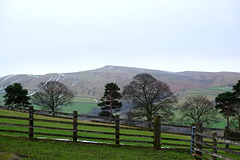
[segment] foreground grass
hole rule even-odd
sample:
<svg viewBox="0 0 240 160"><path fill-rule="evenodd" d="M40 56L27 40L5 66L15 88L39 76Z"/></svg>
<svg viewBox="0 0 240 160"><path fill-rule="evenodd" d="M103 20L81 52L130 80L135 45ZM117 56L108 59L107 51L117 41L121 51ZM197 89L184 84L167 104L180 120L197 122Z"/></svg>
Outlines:
<svg viewBox="0 0 240 160"><path fill-rule="evenodd" d="M0 136L0 152L11 152L16 154L24 160L36 159L37 160L49 159L60 160L77 160L81 159L86 160L102 159L107 160L126 160L147 160L145 159L152 160L168 160L172 159L183 160L189 160L194 158L190 156L187 152L166 151L166 150L159 151L152 149L141 148L129 147L114 147L103 145L86 144L69 142L54 141L44 140L35 140L31 141L26 138L20 138L4 136Z"/></svg>
<svg viewBox="0 0 240 160"><path fill-rule="evenodd" d="M132 142L126 142L122 140L132 140L147 141L152 142L153 140L152 138L136 137L120 136L120 145L131 145L138 146L153 147L153 144L140 143ZM187 151L186 154L189 153L190 146L190 142L175 141L162 139L162 143L163 143L162 147L170 147L171 149L175 148L184 149ZM63 138L67 140L72 140L72 138L67 138L56 136L50 136L34 135L34 138L43 138L48 140L38 140L40 144L40 142L55 143L59 143L65 145L76 145L75 143L65 142L54 142L49 140L53 138ZM95 127L80 125L77 129L83 130L98 131L114 133L116 129L110 128ZM72 125L44 122L40 122L36 121L33 125L42 126L54 127L72 129ZM19 136L23 138L19 140L26 138L28 142L28 134L16 133L4 132L0 132L0 136L4 137L9 136L13 139L18 140ZM37 132L50 133L69 135L72 135L72 131L53 130L47 129L39 129L37 128L33 130ZM141 131L121 129L120 133L126 134L143 135L153 136L153 132L145 131ZM96 137L101 138L110 138L114 139L116 137L112 135L98 134L92 133L78 132L78 136ZM4 115L22 117L28 117L28 113L24 113L6 110L0 110L0 115ZM188 136L179 135L162 133L162 138L169 138L190 140L190 137ZM23 124L28 125L28 121L24 120L6 119L0 118L0 122L6 123ZM28 127L21 127L0 125L0 129L16 130L23 131L28 131ZM112 141L95 139L82 138L78 138L78 140L91 141L99 143L108 143L113 144L116 142ZM53 120L58 120L72 122L72 120L67 119L63 119L51 117L47 117L38 115L34 115L35 118ZM227 154L222 151L218 151L221 155L228 156L234 159L238 159L240 157ZM2 144L6 146L10 145L10 147L17 148L7 143L7 145L4 144L0 138L0 152L4 151L8 151L8 149L5 150L1 148ZM19 154L25 155L25 152L21 151L22 152L15 152L15 148L13 151L10 148L9 151ZM178 152L168 151L163 152L172 153L175 157L175 153L179 154ZM112 147L117 149L126 148L130 148L125 146L123 147ZM78 121L84 123L94 123L92 122L88 122ZM177 144L185 145L187 146L176 146ZM224 145L217 145L220 147L224 148ZM121 154L123 160L126 158ZM239 149L239 147L235 147L233 148ZM45 146L51 149L52 147ZM43 148L44 152L45 152L45 147ZM47 154L50 152L46 150ZM122 158L116 157L120 160ZM130 157L129 157L129 159L135 159ZM30 144L23 144L26 145L32 145ZM211 141L208 138L207 141ZM33 143L37 143L34 140ZM20 145L23 142L19 142ZM111 150L110 148L105 150ZM98 145L98 147L103 147L101 146ZM99 159L102 158L100 155ZM95 144L91 146L96 146ZM108 145L104 147L109 147ZM117 159L115 158L111 157L113 159ZM120 151L116 150L115 152ZM157 159L159 158L153 157ZM168 145L173 144L175 145ZM25 149L29 150L28 148ZM15 143L18 144L18 142ZM58 155L58 153L55 154ZM115 154L118 155L118 153ZM153 153L158 154L159 153ZM232 149L232 144L231 147ZM56 158L51 158L54 159ZM150 158L145 158L148 159Z"/></svg>

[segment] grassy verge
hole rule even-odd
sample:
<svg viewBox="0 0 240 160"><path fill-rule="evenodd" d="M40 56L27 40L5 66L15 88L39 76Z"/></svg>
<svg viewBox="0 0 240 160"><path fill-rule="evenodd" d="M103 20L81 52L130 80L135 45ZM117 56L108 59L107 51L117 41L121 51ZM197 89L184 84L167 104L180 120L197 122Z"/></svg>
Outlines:
<svg viewBox="0 0 240 160"><path fill-rule="evenodd" d="M39 160L45 159L64 160L77 160L81 159L88 160L100 159L107 160L146 160L144 159L153 160L170 160L174 159L181 160L187 160L194 159L186 152L182 152L170 151L162 150L164 151L159 151L152 149L141 148L129 147L114 147L102 145L85 144L79 143L65 142L42 140L35 140L31 141L27 139L23 138L17 138L2 136L0 136L0 152L11 152L16 154L24 160L28 160L32 159Z"/></svg>

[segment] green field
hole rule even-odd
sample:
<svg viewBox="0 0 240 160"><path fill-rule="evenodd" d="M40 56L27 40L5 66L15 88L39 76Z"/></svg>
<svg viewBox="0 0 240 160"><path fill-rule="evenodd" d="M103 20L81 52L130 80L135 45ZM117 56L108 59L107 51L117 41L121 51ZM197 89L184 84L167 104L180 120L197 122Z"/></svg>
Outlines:
<svg viewBox="0 0 240 160"><path fill-rule="evenodd" d="M86 113L90 111L95 107L97 107L97 104L89 103L80 103L77 102L73 103L70 105L65 106L61 108L62 109L58 111L68 113L73 113L73 111L78 111L78 114L82 114ZM34 105L34 109L38 109L41 110L42 108L42 107Z"/></svg>
<svg viewBox="0 0 240 160"><path fill-rule="evenodd" d="M112 128L108 128L96 127L79 125L77 129L83 130L87 130L98 131L114 133L116 129ZM64 124L53 123L41 122L36 121L33 125L40 126L56 127L63 128L72 129L72 125ZM5 110L0 109L0 115L4 115L22 117L28 117L28 113L17 112L13 111ZM129 129L122 129L121 128L120 133L127 134L133 134L144 135L153 136L153 132L145 131L127 130ZM51 133L55 132L53 133L68 135L72 135L72 132L70 131L53 130L47 129L34 129L34 131L38 132ZM110 138L114 139L116 137L113 135L97 134L81 132L79 135L80 136L98 137L101 138ZM25 120L6 119L0 118L0 123L8 123L21 124L28 125L29 122ZM121 136L121 139L125 140L130 138L132 140L136 140L153 142L153 138L136 137ZM7 129L11 130L16 129L20 131L28 131L28 128L24 127L8 126L0 126L2 130L3 129ZM55 118L51 117L47 117L38 115L34 115L35 118L51 120L60 120L70 122L73 120ZM165 137L174 138L179 138L190 139L190 137L189 136L185 136L168 134L164 134L161 136ZM121 144L128 145L137 145L149 147L153 147L153 145L151 144L147 144L127 142L120 142ZM7 134L3 132L2 135L8 135L17 136L28 137L28 134L14 133L7 133ZM94 141L108 143L112 144L116 143L114 141L106 140L102 140L82 139L85 140ZM56 138L62 138L64 137L54 136L48 136L36 135L35 137ZM181 144L185 144L189 145L189 142L180 142ZM89 123L94 124L96 123L88 122L82 122L85 123ZM165 147L170 147L166 145Z"/></svg>
<svg viewBox="0 0 240 160"><path fill-rule="evenodd" d="M69 142L50 141L45 139L60 138L67 139L63 137L53 136L42 136L34 135L35 138L43 138L46 140L37 140L31 141L27 139L28 134L0 132L0 152L11 152L20 155L24 159L127 159L186 159L193 159L188 153L190 152L164 151L158 151L153 149L149 149L130 147L113 147L102 145L94 145ZM72 125L44 122L34 122L34 125L41 126L55 127L72 129ZM88 130L106 132L114 133L115 129L113 128L108 128L85 126L79 126L78 129L83 130ZM17 112L5 110L0 110L0 115L4 115L22 117L28 117L28 114L26 113ZM68 131L63 131L44 129L34 129L35 132L53 133L57 134L72 135L72 132ZM77 134L80 136L85 136L103 138L111 138L115 139L113 135L108 135L89 133L84 133L82 132ZM143 131L127 130L121 129L120 133L136 134L147 135L153 135L153 133L148 131ZM23 124L27 125L28 121L24 120L4 119L0 117L0 122L5 123ZM28 131L28 128L22 127L8 126L4 126L0 125L0 129L16 130L23 131ZM33 117L41 119L68 121L72 121L73 120L55 118L36 115ZM116 142L107 140L78 139L80 140L84 140L101 143L106 143L113 144ZM130 138L132 140L154 141L152 138L134 137ZM185 137L175 135L165 134L164 133L163 137L173 137L178 138L189 139L188 135L184 138ZM121 142L120 140L120 144L142 146L144 146L144 144L135 143L131 142ZM120 139L129 139L129 137L123 136L122 135ZM146 144L145 147L154 147L150 144ZM89 122L81 122L84 123L91 123Z"/></svg>
<svg viewBox="0 0 240 160"><path fill-rule="evenodd" d="M205 96L210 100L214 100L217 95L224 92L231 91L231 88L224 86L217 86L219 87L203 88L194 88L186 89L176 93L177 97L179 98L179 102L178 105L182 104L185 100L186 97L197 95L201 95Z"/></svg>
<svg viewBox="0 0 240 160"><path fill-rule="evenodd" d="M0 152L12 152L19 155L24 159L94 159L167 159L194 159L186 152L167 151L165 150L161 151L157 151L153 149L147 149L132 147L113 147L102 145L97 145L67 142L52 141L48 139L57 138L69 139L64 137L54 136L42 136L34 135L34 138L44 138L44 140L35 139L31 141L27 139L28 134L18 133L0 132ZM120 136L120 144L128 145L152 147L152 144L143 144L131 142L121 142L121 140L127 139L145 141L153 141L153 138L136 137ZM45 122L40 122L36 121L33 125L39 126L43 126L63 128L72 129L72 125L55 123ZM114 133L114 128L107 128L87 126L80 125L77 129L84 130L98 131L105 132L109 132ZM34 129L34 132L52 133L57 134L72 135L72 131L68 131L44 129ZM22 117L28 117L28 113L24 113L5 110L0 109L0 115L4 115ZM78 136L84 136L104 138L114 138L114 136L110 135L91 133L78 132ZM153 133L148 131L141 131L121 129L120 133L147 135L153 136ZM6 119L0 118L0 122L5 123L23 124L28 125L28 121L24 120ZM183 139L190 140L189 136L178 135L172 134L167 134L163 133L161 138L168 138ZM24 131L28 131L28 127L21 127L0 125L0 129L15 130ZM167 140L162 140L162 143L181 144L189 146L185 147L180 147L189 150L190 146L190 142L186 142ZM34 118L49 120L71 121L73 120L41 116L39 115L34 115ZM100 143L107 143L114 144L114 141L99 140L97 139L94 140L90 139L82 138L78 140L86 140ZM178 148L180 146L165 145L163 144L162 147ZM239 159L239 156L230 156L234 159ZM222 155L229 156L229 155L223 152L219 151ZM84 122L78 121L84 123L94 123L90 122ZM224 147L223 145L219 145L220 147Z"/></svg>
<svg viewBox="0 0 240 160"><path fill-rule="evenodd" d="M86 113L90 111L95 107L97 107L96 101L94 99L84 98L78 97L74 97L73 103L70 105L64 106L61 110L61 112L72 113L74 112L72 111L78 111L79 115L81 113Z"/></svg>
<svg viewBox="0 0 240 160"><path fill-rule="evenodd" d="M76 102L83 103L96 103L96 100L91 98L75 97L74 96L73 102L74 102L78 103Z"/></svg>
<svg viewBox="0 0 240 160"><path fill-rule="evenodd" d="M74 97L73 101L72 101L73 103L63 107L59 110L57 111L68 113L73 113L73 111L78 111L79 114L85 114L90 111L95 107L98 107L95 100L94 99L78 97ZM35 109L37 109L41 110L42 108L41 106L33 105Z"/></svg>
<svg viewBox="0 0 240 160"><path fill-rule="evenodd" d="M83 114L88 112L92 110L95 107L97 107L96 100L94 99L78 97L74 97L73 102L71 105L69 105L62 107L61 112L72 113L74 111L78 111L79 114ZM0 105L4 105L4 100L3 95L0 95ZM41 107L39 106L34 105L35 109L41 109Z"/></svg>
<svg viewBox="0 0 240 160"><path fill-rule="evenodd" d="M3 152L11 152L16 154L20 156L24 160L29 160L33 159L38 160L48 159L61 160L77 160L81 159L86 160L147 160L170 160L174 159L179 160L189 160L193 159L187 152L167 151L158 151L153 149L149 149L130 147L114 147L103 145L85 144L79 143L65 142L42 140L37 140L31 141L27 139L23 138L19 138L7 137L0 136L0 150Z"/></svg>

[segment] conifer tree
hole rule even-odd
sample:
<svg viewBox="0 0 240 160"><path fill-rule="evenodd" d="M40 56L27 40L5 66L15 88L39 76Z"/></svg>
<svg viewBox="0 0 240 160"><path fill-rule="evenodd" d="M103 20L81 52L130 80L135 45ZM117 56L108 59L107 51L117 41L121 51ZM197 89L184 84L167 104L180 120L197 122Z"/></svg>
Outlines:
<svg viewBox="0 0 240 160"><path fill-rule="evenodd" d="M122 97L120 93L119 92L120 89L116 83L107 83L105 86L105 90L104 95L100 100L101 102L97 105L100 106L102 111L99 114L99 116L110 116L110 118L112 118L113 110L118 111L120 110L122 106L122 102L119 101L121 98Z"/></svg>
<svg viewBox="0 0 240 160"><path fill-rule="evenodd" d="M13 108L25 108L30 106L31 105L30 101L29 103L30 97L26 95L28 95L28 90L24 89L20 83L15 83L11 85L10 85L5 88L5 92L6 92L4 96L2 96L6 99L4 100L5 106Z"/></svg>

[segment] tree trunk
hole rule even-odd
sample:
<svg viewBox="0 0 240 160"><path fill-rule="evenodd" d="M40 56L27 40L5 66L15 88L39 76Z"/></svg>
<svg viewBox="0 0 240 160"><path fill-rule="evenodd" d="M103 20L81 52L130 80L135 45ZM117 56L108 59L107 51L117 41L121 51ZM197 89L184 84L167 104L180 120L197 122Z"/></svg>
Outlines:
<svg viewBox="0 0 240 160"><path fill-rule="evenodd" d="M110 91L110 119L112 119L112 91Z"/></svg>
<svg viewBox="0 0 240 160"><path fill-rule="evenodd" d="M240 132L240 116L238 116L238 129Z"/></svg>
<svg viewBox="0 0 240 160"><path fill-rule="evenodd" d="M228 105L227 112L227 127L228 129L230 125L229 124L229 117L230 107Z"/></svg>
<svg viewBox="0 0 240 160"><path fill-rule="evenodd" d="M54 111L54 107L52 107L52 114L53 118L55 115Z"/></svg>
<svg viewBox="0 0 240 160"><path fill-rule="evenodd" d="M110 98L110 120L112 117L112 98Z"/></svg>
<svg viewBox="0 0 240 160"><path fill-rule="evenodd" d="M148 128L151 128L152 124L152 119L151 118L147 118L148 122Z"/></svg>
<svg viewBox="0 0 240 160"><path fill-rule="evenodd" d="M151 128L151 121L148 121L148 128Z"/></svg>
<svg viewBox="0 0 240 160"><path fill-rule="evenodd" d="M229 128L229 116L227 114L227 128Z"/></svg>

